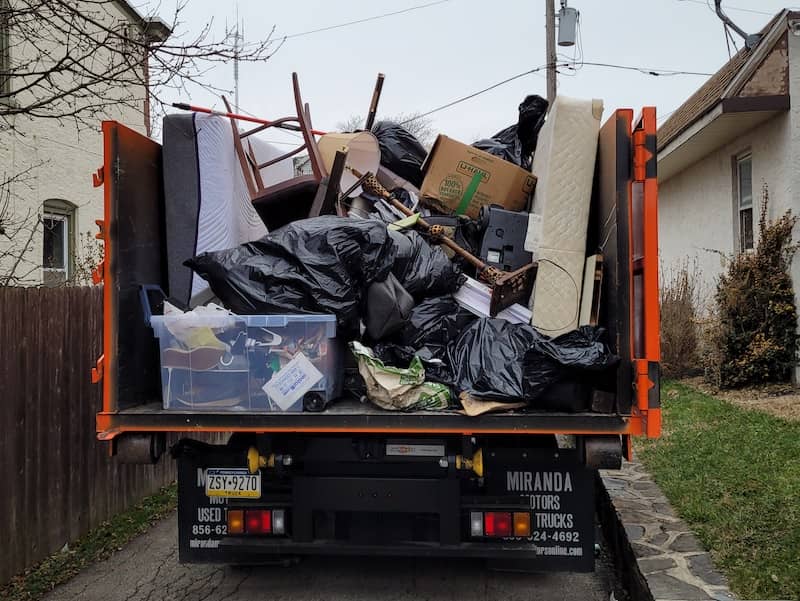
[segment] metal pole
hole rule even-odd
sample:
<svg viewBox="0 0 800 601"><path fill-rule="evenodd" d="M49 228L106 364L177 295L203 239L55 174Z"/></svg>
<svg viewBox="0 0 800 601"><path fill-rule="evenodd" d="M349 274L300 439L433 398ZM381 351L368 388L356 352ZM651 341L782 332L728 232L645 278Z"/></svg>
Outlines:
<svg viewBox="0 0 800 601"><path fill-rule="evenodd" d="M555 11L554 0L545 0L546 4L546 54L547 76L547 98L549 103L552 104L556 96L556 62L555 25Z"/></svg>

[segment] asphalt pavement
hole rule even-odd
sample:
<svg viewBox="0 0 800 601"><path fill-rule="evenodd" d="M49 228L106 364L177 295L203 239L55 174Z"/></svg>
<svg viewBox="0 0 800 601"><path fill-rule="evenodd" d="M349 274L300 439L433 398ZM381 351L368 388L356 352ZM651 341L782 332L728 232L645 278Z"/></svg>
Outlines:
<svg viewBox="0 0 800 601"><path fill-rule="evenodd" d="M608 601L613 584L613 571L604 555L597 559L595 572L586 574L555 573L551 574L528 574L493 572L475 560L444 560L381 558L309 558L292 567L235 567L204 565L180 565L177 552L177 519L173 515L130 543L109 559L92 566L48 595L47 601L227 601L288 600L361 601L452 600L456 601L525 600Z"/></svg>

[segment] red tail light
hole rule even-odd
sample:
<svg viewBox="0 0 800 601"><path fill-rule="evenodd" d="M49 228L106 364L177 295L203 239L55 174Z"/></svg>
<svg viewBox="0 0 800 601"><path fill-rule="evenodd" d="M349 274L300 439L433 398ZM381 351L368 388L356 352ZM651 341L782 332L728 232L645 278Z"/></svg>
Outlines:
<svg viewBox="0 0 800 601"><path fill-rule="evenodd" d="M512 536L512 517L510 512L486 512L484 515L484 523L485 535L491 537L508 537Z"/></svg>
<svg viewBox="0 0 800 601"><path fill-rule="evenodd" d="M272 530L271 510L247 510L245 513L245 518L246 532L249 534L270 534Z"/></svg>

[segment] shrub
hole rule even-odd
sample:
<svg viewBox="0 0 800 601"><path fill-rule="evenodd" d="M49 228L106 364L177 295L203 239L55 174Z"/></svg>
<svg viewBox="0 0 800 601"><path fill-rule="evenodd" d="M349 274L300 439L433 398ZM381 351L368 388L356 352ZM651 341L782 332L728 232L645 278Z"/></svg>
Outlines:
<svg viewBox="0 0 800 601"><path fill-rule="evenodd" d="M731 258L726 271L719 280L715 297L717 322L711 333L719 358L718 373L709 375L719 387L726 388L788 380L796 363L796 354L798 346L796 307L789 268L796 246L792 244L792 231L797 219L789 210L775 221L767 221L768 192L764 187L759 223L759 236L755 250L738 254Z"/></svg>
<svg viewBox="0 0 800 601"><path fill-rule="evenodd" d="M661 364L664 375L671 378L679 378L699 374L697 314L698 310L698 280L697 265L685 261L668 270L662 269L662 281L660 290L661 340Z"/></svg>

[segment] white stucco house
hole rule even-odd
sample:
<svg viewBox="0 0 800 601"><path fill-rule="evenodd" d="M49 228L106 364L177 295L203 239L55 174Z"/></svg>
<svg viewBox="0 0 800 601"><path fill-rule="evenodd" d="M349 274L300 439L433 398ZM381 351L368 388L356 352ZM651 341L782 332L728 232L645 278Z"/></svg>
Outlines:
<svg viewBox="0 0 800 601"><path fill-rule="evenodd" d="M800 216L800 12L783 10L764 27L759 43L752 48L740 50L663 123L658 132L659 240L663 269L668 270L688 260L696 263L707 297L713 293L715 280L724 268L724 255L752 248L756 242L760 206L764 187L769 191L769 217L778 216L788 209ZM792 267L795 295L800 299L800 256L796 256Z"/></svg>
<svg viewBox="0 0 800 601"><path fill-rule="evenodd" d="M135 90L136 102L118 103L113 85L103 93L102 105L89 125L69 118L53 119L3 112L0 121L0 182L13 180L0 191L0 212L4 212L5 232L0 222L0 284L23 285L58 284L72 278L97 230L94 221L103 217L103 190L92 185L92 174L103 164L101 127L101 119L114 119L144 133L149 132L149 111L147 85ZM105 26L116 28L151 39L163 40L172 32L159 19L145 19L125 0L109 0L105 2L78 2L79 9L88 11ZM0 72L14 72L14 67L34 58L43 65L63 53L67 46L59 47L48 57L32 48L6 20L0 18ZM0 79L5 94L2 101L8 105L30 101L30 94L23 87L25 82L13 77ZM99 46L89 59L93 69L108 68L106 61L114 61L110 52ZM15 9L15 0L0 0L0 12ZM96 98L84 99L76 98L70 102L98 102ZM143 78L146 83L146 60L141 60ZM124 91L126 99L134 96L129 89Z"/></svg>

